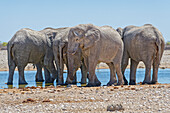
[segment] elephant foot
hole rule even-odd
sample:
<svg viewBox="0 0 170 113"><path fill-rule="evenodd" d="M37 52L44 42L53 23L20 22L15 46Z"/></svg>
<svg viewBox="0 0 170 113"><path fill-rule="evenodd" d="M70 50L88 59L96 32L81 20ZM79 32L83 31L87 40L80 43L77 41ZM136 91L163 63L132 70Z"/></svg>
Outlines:
<svg viewBox="0 0 170 113"><path fill-rule="evenodd" d="M65 85L72 84L74 80L71 80L68 76L65 83Z"/></svg>
<svg viewBox="0 0 170 113"><path fill-rule="evenodd" d="M130 85L136 85L136 81L134 80L130 80L129 86Z"/></svg>
<svg viewBox="0 0 170 113"><path fill-rule="evenodd" d="M77 83L78 82L73 82L70 84L76 85Z"/></svg>
<svg viewBox="0 0 170 113"><path fill-rule="evenodd" d="M85 86L87 87L91 87L100 86L101 85L101 81L100 83L89 83Z"/></svg>
<svg viewBox="0 0 170 113"><path fill-rule="evenodd" d="M124 83L124 85L128 85L128 82L125 78Z"/></svg>
<svg viewBox="0 0 170 113"><path fill-rule="evenodd" d="M75 84L73 85L77 84L77 80L73 80L70 84Z"/></svg>
<svg viewBox="0 0 170 113"><path fill-rule="evenodd" d="M152 81L151 84L158 84L158 82L156 81Z"/></svg>
<svg viewBox="0 0 170 113"><path fill-rule="evenodd" d="M142 84L151 84L150 80L149 82L147 81L146 81L143 81Z"/></svg>
<svg viewBox="0 0 170 113"><path fill-rule="evenodd" d="M67 85L72 83L66 80L65 84L63 85Z"/></svg>
<svg viewBox="0 0 170 113"><path fill-rule="evenodd" d="M7 85L12 85L14 83L12 82L7 82Z"/></svg>
<svg viewBox="0 0 170 113"><path fill-rule="evenodd" d="M45 80L45 83L53 83L55 81L51 79L48 80Z"/></svg>
<svg viewBox="0 0 170 113"><path fill-rule="evenodd" d="M86 84L88 82L84 81L81 81L81 84Z"/></svg>
<svg viewBox="0 0 170 113"><path fill-rule="evenodd" d="M57 85L63 85L61 86L65 85L64 82L58 82Z"/></svg>
<svg viewBox="0 0 170 113"><path fill-rule="evenodd" d="M86 84L87 83L86 79L82 79L81 82L81 84Z"/></svg>
<svg viewBox="0 0 170 113"><path fill-rule="evenodd" d="M25 81L21 81L23 82L19 82L19 85L25 84L25 85L29 84Z"/></svg>
<svg viewBox="0 0 170 113"><path fill-rule="evenodd" d="M99 85L100 87L101 83L96 77L95 82L98 87Z"/></svg>
<svg viewBox="0 0 170 113"><path fill-rule="evenodd" d="M109 81L107 84L107 86L116 85L117 83L117 81Z"/></svg>
<svg viewBox="0 0 170 113"><path fill-rule="evenodd" d="M43 78L42 80L37 80L36 78L36 82L44 82Z"/></svg>
<svg viewBox="0 0 170 113"><path fill-rule="evenodd" d="M120 80L122 81L118 81L117 85L124 85L124 80Z"/></svg>

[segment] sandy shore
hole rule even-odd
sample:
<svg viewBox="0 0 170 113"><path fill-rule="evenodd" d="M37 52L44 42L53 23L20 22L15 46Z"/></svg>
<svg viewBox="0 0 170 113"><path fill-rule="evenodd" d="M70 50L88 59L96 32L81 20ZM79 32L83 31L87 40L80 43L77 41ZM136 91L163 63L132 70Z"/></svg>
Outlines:
<svg viewBox="0 0 170 113"><path fill-rule="evenodd" d="M100 113L112 111L128 113L133 112L152 112L156 113L159 112L166 113L170 112L170 84L159 84L155 85L146 85L124 86L114 86L106 87L108 86L94 87L75 87L77 86L62 87L58 86L57 88L50 86L46 88L39 87L35 87L20 89L0 89L0 111L3 112L13 112L11 113L20 112L51 112L49 113L56 112L83 112L81 113L88 112L93 112Z"/></svg>
<svg viewBox="0 0 170 113"><path fill-rule="evenodd" d="M8 71L8 64L7 55L7 51L5 50L0 50L0 71ZM170 68L170 50L165 50L161 61L160 68L164 68L162 69L166 68ZM109 67L104 63L100 63L98 67L97 65L97 68L102 69L106 69ZM28 64L25 69L26 70L36 70L33 66L32 64ZM138 66L138 68L144 68L145 67L143 63L141 61ZM130 67L128 64L128 69ZM130 62L129 63L130 65ZM17 68L16 69L17 71Z"/></svg>

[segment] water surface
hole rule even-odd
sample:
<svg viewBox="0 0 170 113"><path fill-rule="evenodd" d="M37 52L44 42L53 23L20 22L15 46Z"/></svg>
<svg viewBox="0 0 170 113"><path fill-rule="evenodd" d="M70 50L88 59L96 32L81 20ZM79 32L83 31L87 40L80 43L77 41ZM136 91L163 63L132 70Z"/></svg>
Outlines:
<svg viewBox="0 0 170 113"><path fill-rule="evenodd" d="M20 87L35 86L41 86L45 87L45 85L51 85L49 84L45 84L45 82L40 83L36 83L35 81L35 77L36 71L25 71L25 77L28 84L29 85L20 85L19 87L18 82L18 71L15 71L14 74L14 78L13 85L8 85L4 83L7 83L8 75L8 71L1 71L0 74L0 89L7 88L18 87L16 88ZM106 85L109 81L110 77L110 73L109 69L97 69L96 72L96 74L98 78L101 82L102 84L100 85ZM158 82L161 83L170 83L170 69L159 69L158 76ZM136 81L138 82L142 82L144 79L145 69L137 69L136 77L137 79ZM81 81L81 73L79 69L77 72L77 80L80 81ZM129 79L129 77L130 69L126 69L125 75L127 79L128 81ZM67 73L64 73L64 82L66 79ZM53 85L56 86L56 80ZM76 85L80 86L81 84L79 83Z"/></svg>

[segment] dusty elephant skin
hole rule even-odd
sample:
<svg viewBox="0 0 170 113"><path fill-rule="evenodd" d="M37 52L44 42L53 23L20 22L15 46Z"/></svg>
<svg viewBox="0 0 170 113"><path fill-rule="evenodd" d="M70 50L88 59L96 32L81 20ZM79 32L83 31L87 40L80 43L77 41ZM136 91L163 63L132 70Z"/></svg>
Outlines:
<svg viewBox="0 0 170 113"><path fill-rule="evenodd" d="M71 82L74 78L73 74L74 70L74 65L75 65L71 58L71 55L75 55L78 51L80 49L81 49L83 56L86 60L89 74L89 82L87 86L97 86L101 84L97 77L96 78L95 71L96 65L101 62L104 62L108 64L110 69L110 80L108 84L109 85L111 85L117 83L116 75L115 71L117 72L118 78L118 85L124 84L123 77L121 71L121 61L123 53L123 43L120 36L118 32L109 26L98 27L91 24L81 24L71 28L69 32L68 43L68 66L69 64L68 72L68 76L67 83Z"/></svg>
<svg viewBox="0 0 170 113"><path fill-rule="evenodd" d="M116 30L122 35L122 39L124 43L124 51L122 61L122 72L124 75L124 72L128 64L129 57L131 59L130 74L130 84L132 85L136 84L136 69L139 62L142 61L144 62L146 68L145 73L145 78L143 82L143 84L147 83L148 84L153 83L153 84L157 83L158 70L161 58L164 51L165 43L164 39L160 31L156 28L150 24L145 24L145 25L140 27L134 26L128 26L123 29L119 28ZM152 82L151 79L151 66L153 63L153 69ZM125 84L128 84L128 83L126 79L124 76Z"/></svg>
<svg viewBox="0 0 170 113"><path fill-rule="evenodd" d="M51 32L49 37L48 35L50 34L44 34L49 32L49 29L45 29L41 31L36 31L26 28L18 31L8 43L7 50L8 48L8 56L9 74L8 83L6 84L12 84L13 82L13 76L16 66L18 67L19 75L19 84L27 84L27 82L25 80L24 73L24 69L27 64L30 63L36 64L38 72L37 71L37 76L39 76L38 75L42 77L42 71L41 73L42 66L43 66L47 67L45 68L46 82L53 82L53 81L56 77L55 78L56 74L57 73L53 63L53 54L52 50L51 45L52 44L50 39L51 37ZM53 74L52 78L51 79L50 74L51 73ZM38 79L39 77L35 77ZM49 73L48 70L51 72Z"/></svg>
<svg viewBox="0 0 170 113"><path fill-rule="evenodd" d="M60 32L57 34L53 41L53 51L56 64L58 71L57 69L58 73L58 77L57 81L58 83L56 84L61 85L65 85L64 82L63 78L63 74L64 64L66 64L67 69L68 67L67 53L68 39L68 35L70 28L63 28L63 29L61 28ZM76 54L75 60L76 62L75 61L76 66L76 70L80 67L81 67L82 77L81 83L86 83L87 75L87 71L85 70L88 70L84 67L84 63L81 64L82 58L81 60L80 54ZM77 82L76 73L74 73L74 81L73 79L72 84L75 84Z"/></svg>

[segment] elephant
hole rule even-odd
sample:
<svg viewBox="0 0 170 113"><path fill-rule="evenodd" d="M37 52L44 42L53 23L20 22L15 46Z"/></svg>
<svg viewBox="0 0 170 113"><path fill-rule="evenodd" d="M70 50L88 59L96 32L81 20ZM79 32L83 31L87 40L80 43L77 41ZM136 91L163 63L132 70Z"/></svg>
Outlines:
<svg viewBox="0 0 170 113"><path fill-rule="evenodd" d="M107 85L110 85L115 84L120 85L124 84L123 76L121 72L121 60L122 58L124 45L118 32L111 27L109 26L104 26L100 27L90 24L80 24L76 26L71 28L69 32L68 41L68 51L67 49L68 55L68 74L67 83L71 82L74 78L73 71L74 73L74 62L71 58L78 52L80 52L77 50L81 50L82 53L85 60L86 60L85 63L88 69L89 75L88 77L89 81L87 85L88 86L100 86L101 84L96 75L95 72L96 65L101 62L107 63L109 65L110 71L110 80ZM118 84L117 82L115 70L117 72L118 80Z"/></svg>
<svg viewBox="0 0 170 113"><path fill-rule="evenodd" d="M124 50L122 60L122 71L124 78L125 84L128 84L128 82L125 77L124 74L126 68L128 64L129 59L129 57L131 62L130 69L130 85L135 85L136 83L136 70L137 66L140 61L144 62L146 68L145 73L145 78L143 82L143 84L147 83L148 84L153 83L153 84L157 83L158 75L158 69L161 59L162 55L164 51L165 43L164 39L160 31L152 25L150 24L146 24L144 25L139 27L137 26L128 26L123 29L122 28L118 28L117 30L120 34L124 43ZM153 63L153 69L152 82L151 79L151 66Z"/></svg>
<svg viewBox="0 0 170 113"><path fill-rule="evenodd" d="M36 82L43 82L44 81L43 77L42 72L43 65L39 63L34 66L37 68L36 76L36 80L35 78ZM46 83L51 83L52 80L51 79L50 73L46 67L44 67L44 71L45 79Z"/></svg>
<svg viewBox="0 0 170 113"><path fill-rule="evenodd" d="M25 66L29 63L32 63L36 65L37 67L37 74L36 78L39 74L40 77L42 75L41 70L43 65L45 68L46 82L53 82L57 75L57 72L54 65L53 60L54 58L52 50L52 43L51 39L54 37L56 33L51 31L50 29L45 29L41 31L35 31L28 28L24 28L16 32L15 34L10 41L9 41L7 46L8 56L9 75L8 82L7 84L12 84L13 82L13 76L16 66L18 67L19 75L19 84L27 84L27 82L25 80L24 74L24 70ZM53 78L49 77L49 71L51 74L52 72L52 77Z"/></svg>
<svg viewBox="0 0 170 113"><path fill-rule="evenodd" d="M58 73L57 84L59 85L67 85L65 84L64 84L63 75L64 64L66 64L67 70L68 68L67 52L68 42L68 35L70 28L69 27L67 28L62 29L61 27L62 31L56 35L53 41L53 51L55 59L57 69ZM76 70L78 70L79 66L81 69L82 76L81 83L84 84L86 83L87 76L87 73L86 68L80 56L81 54L78 53L77 55L76 53L77 57L75 57L75 64L78 64L75 66L77 66ZM76 74L75 72L74 74L74 80L70 83L75 84L77 83Z"/></svg>

